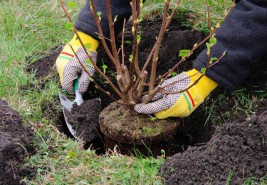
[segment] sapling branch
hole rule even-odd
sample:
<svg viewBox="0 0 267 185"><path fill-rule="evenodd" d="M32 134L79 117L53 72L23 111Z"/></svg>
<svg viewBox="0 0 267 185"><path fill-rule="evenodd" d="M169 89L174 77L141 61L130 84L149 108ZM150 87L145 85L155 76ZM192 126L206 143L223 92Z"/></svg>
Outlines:
<svg viewBox="0 0 267 185"><path fill-rule="evenodd" d="M182 0L178 0L176 3L175 7L173 9L171 14L168 18L166 25L166 29L164 30L167 30L171 21L172 20L175 13L181 1ZM155 43L145 63L142 69L142 71L146 70L147 67L152 58L153 54L155 50L156 46L157 43Z"/></svg>
<svg viewBox="0 0 267 185"><path fill-rule="evenodd" d="M165 2L165 6L164 11L162 23L161 27L160 32L155 45L156 45L155 50L153 54L152 64L150 77L149 88L149 92L150 92L154 89L156 74L158 59L159 51L161 46L161 42L162 42L164 34L166 31L166 27L167 19L168 15L169 7L170 0L166 0Z"/></svg>
<svg viewBox="0 0 267 185"><path fill-rule="evenodd" d="M207 10L207 15L208 27L210 31L210 41L213 40L214 40L214 43L210 42L211 43L207 43L207 52L208 58L206 67L205 71L207 69L212 61L211 60L211 56L213 45L216 44L216 40L214 36L214 34L212 34L211 18L210 15L210 7L209 2L210 1L206 0Z"/></svg>
<svg viewBox="0 0 267 185"><path fill-rule="evenodd" d="M211 32L210 35L206 37L203 41L193 47L193 49L186 55L175 65L166 73L156 80L161 80L158 85L155 89L161 90L162 92L161 85L176 68L183 62L197 49L202 45L209 39L210 39L215 32L220 26L219 26L215 28L217 29L212 30L211 28ZM149 91L149 93L145 100L141 103L147 103L152 100L152 99L157 92L156 93L154 89L153 91ZM183 92L184 91L190 88L194 85L202 78L204 74L202 74L195 82L184 90L182 90L178 92L172 92L172 94L177 93ZM219 25L222 24L231 11L234 6L234 4L233 2L230 8ZM219 58L216 62L217 63L219 62ZM224 57L225 53L225 51L223 55ZM209 61L207 61L207 63L211 62ZM207 67L210 68L210 66ZM208 65L210 64L206 64Z"/></svg>
<svg viewBox="0 0 267 185"><path fill-rule="evenodd" d="M209 39L210 39L211 35L213 35L224 21L225 21L226 17L229 15L232 10L234 6L234 3L232 3L229 9L225 15L223 19L217 27L213 30L212 30L211 34L210 34L204 39L199 43L193 47L187 55L181 58L181 60L174 65L169 71L162 75L156 80L161 80L161 82L165 81L170 74L183 62L194 52Z"/></svg>
<svg viewBox="0 0 267 185"><path fill-rule="evenodd" d="M141 98L143 94L142 94L144 90L144 86L145 87L148 75L148 72L147 71L143 71L142 70L141 75L140 79L141 77L140 81L141 80L139 84L138 83L137 92L137 97L140 99Z"/></svg>
<svg viewBox="0 0 267 185"><path fill-rule="evenodd" d="M115 60L111 52L108 47L107 43L106 43L102 28L101 29L101 25L99 17L97 14L97 12L95 6L94 0L91 0L91 9L95 22L97 26L99 34L98 32L98 34L105 51L108 56L115 66L116 66Z"/></svg>
<svg viewBox="0 0 267 185"><path fill-rule="evenodd" d="M133 65L136 73L139 78L141 73L140 68L138 62L138 44L139 46L138 39L138 28L139 22L137 12L137 4L141 3L140 2L139 0L132 0L132 27L133 43L132 58L131 65Z"/></svg>
<svg viewBox="0 0 267 185"><path fill-rule="evenodd" d="M79 57L75 51L74 50L71 44L68 44L71 49L73 52L79 63L82 67L85 72L86 72L89 77L90 81L94 83L97 89L98 89L104 93L108 96L114 101L118 101L111 95L110 94L110 93L104 90L92 77L87 69L81 61Z"/></svg>
<svg viewBox="0 0 267 185"><path fill-rule="evenodd" d="M117 75L120 76L122 75L121 72L120 61L116 44L115 39L114 22L112 15L110 0L106 0L106 8L108 21L110 33L110 42L112 50L112 56L113 54L116 69ZM124 86L123 83L122 85ZM121 77L117 77L119 78Z"/></svg>
<svg viewBox="0 0 267 185"><path fill-rule="evenodd" d="M121 56L122 60L122 65L125 65L125 52L124 47L125 33L126 19L124 19L122 33L122 37L121 48L121 52L122 58Z"/></svg>
<svg viewBox="0 0 267 185"><path fill-rule="evenodd" d="M118 95L122 100L126 101L126 99L121 93L118 89L111 81L97 66L94 62L92 62L93 66L95 69L100 75L102 77L108 82L113 89ZM93 59L89 53L88 52L85 46L80 37L78 32L74 26L73 25L73 30L75 33L82 47L90 60L91 61L93 61ZM68 19L72 24L72 20L71 17L67 11L62 1L63 0L60 0L60 3L63 10L68 18ZM88 73L88 70L87 71Z"/></svg>

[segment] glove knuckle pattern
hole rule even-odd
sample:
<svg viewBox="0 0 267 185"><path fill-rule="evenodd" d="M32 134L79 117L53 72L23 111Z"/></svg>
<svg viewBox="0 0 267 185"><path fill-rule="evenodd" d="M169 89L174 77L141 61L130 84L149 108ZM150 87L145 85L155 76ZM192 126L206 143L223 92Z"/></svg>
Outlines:
<svg viewBox="0 0 267 185"><path fill-rule="evenodd" d="M77 79L78 75L80 74L82 75L79 81L79 87L78 85L79 92L85 92L87 89L89 85L89 77L88 75L80 64L79 61L86 67L91 77L93 75L95 71L94 67L89 64L86 64L88 57L86 53L82 47L81 47L77 50L76 54L65 67L64 69L63 78L63 85L62 83L63 88L67 90L67 92L73 94L73 80ZM97 53L92 51L88 54L90 54L93 60L92 62L96 63L97 59ZM77 55L78 57L78 58L76 57Z"/></svg>
<svg viewBox="0 0 267 185"><path fill-rule="evenodd" d="M140 113L149 114L153 114L158 112L164 110L171 108L177 101L180 98L181 94L182 93L178 93L168 94L169 93L162 95L163 94L156 95L163 97L157 101L143 105L145 104L139 104L135 106L135 110ZM184 73L182 73L169 79L165 81L162 85L162 87L167 86L163 89L166 91L170 93L182 90L186 88L187 88L191 81L189 77ZM154 97L154 99L158 99L158 97Z"/></svg>

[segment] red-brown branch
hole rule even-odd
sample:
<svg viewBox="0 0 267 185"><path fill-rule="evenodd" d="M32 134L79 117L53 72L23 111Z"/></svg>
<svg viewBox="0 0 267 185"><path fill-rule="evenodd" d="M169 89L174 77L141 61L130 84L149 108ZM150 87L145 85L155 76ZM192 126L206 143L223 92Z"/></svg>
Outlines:
<svg viewBox="0 0 267 185"><path fill-rule="evenodd" d="M108 21L110 33L110 42L112 50L112 56L113 54L116 69L117 75L121 76L122 75L121 72L120 61L116 44L116 41L114 27L114 21L113 19L111 7L110 0L106 0L106 8Z"/></svg>
<svg viewBox="0 0 267 185"><path fill-rule="evenodd" d="M164 34L166 31L166 27L167 19L168 15L169 7L170 0L166 0L165 3L165 5L163 19L159 35L157 39L156 44L155 50L153 54L152 65L150 78L149 87L149 92L152 92L153 88L154 89L156 74L158 59L159 52L161 45L161 43L163 39Z"/></svg>
<svg viewBox="0 0 267 185"><path fill-rule="evenodd" d="M93 79L89 81L91 81L96 85L97 89L98 89L104 93L108 96L114 101L118 101L111 95L110 94L110 93L104 90L92 77L89 72L87 68L86 69L83 63L82 63L79 57L75 51L74 50L71 44L68 44L76 57L79 63L82 67L83 69L87 74L90 78L91 78Z"/></svg>
<svg viewBox="0 0 267 185"><path fill-rule="evenodd" d="M96 9L95 6L94 0L91 0L91 7L93 8L91 8L94 19L98 29L99 34L98 32L98 34L100 38L102 44L106 53L110 59L113 62L114 66L115 64L116 66L115 61L114 57L113 57L111 52L108 47L106 42L105 39L102 28L101 29L101 24L98 16L97 15Z"/></svg>
<svg viewBox="0 0 267 185"><path fill-rule="evenodd" d="M78 32L74 26L73 25L73 29L82 47L86 53L89 59L91 60L93 65L95 69L100 75L102 77L108 82L113 89L118 95L121 99L125 101L126 100L125 98L118 89L111 81L97 66L93 61L94 61L90 54L89 54L87 50L78 33ZM60 0L60 3L63 10L68 18L68 19L72 24L72 20L63 3L62 0Z"/></svg>

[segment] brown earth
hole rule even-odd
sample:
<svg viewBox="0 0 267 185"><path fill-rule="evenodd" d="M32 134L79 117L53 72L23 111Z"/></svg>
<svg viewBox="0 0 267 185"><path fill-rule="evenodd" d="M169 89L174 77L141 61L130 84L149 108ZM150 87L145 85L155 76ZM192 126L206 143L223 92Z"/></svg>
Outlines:
<svg viewBox="0 0 267 185"><path fill-rule="evenodd" d="M261 115L246 121L229 123L217 129L208 143L203 146L197 147L190 147L185 152L177 154L166 160L160 171L166 182L166 183L171 185L176 184L226 184L229 175L231 176L230 180L230 184L243 184L245 179L253 176L259 183L259 179L267 175L267 146L266 142L267 136L267 110L261 114Z"/></svg>
<svg viewBox="0 0 267 185"><path fill-rule="evenodd" d="M91 99L93 100L88 100L79 106L78 107L75 103L70 114L66 115L70 124L71 124L73 128L76 132L77 137L85 142L92 142L92 141L100 136L99 131L99 116L101 109L101 100L99 99Z"/></svg>
<svg viewBox="0 0 267 185"><path fill-rule="evenodd" d="M20 166L23 161L26 157L28 155L32 153L34 149L33 146L33 137L34 137L29 128L22 125L22 121L20 117L18 112L9 107L6 101L0 100L0 173L0 184L7 185L15 185L20 184L20 180L25 176L31 176L33 171L31 167L22 169Z"/></svg>
<svg viewBox="0 0 267 185"><path fill-rule="evenodd" d="M62 46L58 46L60 47L55 47L51 49L51 50L44 54L35 62L33 62L27 66L26 70L31 73L34 73L35 77L40 78L41 78L45 77L49 75L53 69L53 67L55 64L56 59L60 53L62 49ZM31 59L27 59L28 62Z"/></svg>

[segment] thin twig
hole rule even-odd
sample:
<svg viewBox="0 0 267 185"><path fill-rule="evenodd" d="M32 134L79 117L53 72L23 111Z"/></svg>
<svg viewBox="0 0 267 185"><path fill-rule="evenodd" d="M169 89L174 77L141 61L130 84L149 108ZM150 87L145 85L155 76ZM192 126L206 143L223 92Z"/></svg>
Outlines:
<svg viewBox="0 0 267 185"><path fill-rule="evenodd" d="M156 74L158 59L159 52L161 45L161 43L163 39L164 34L166 31L166 24L168 15L169 7L170 0L166 0L165 3L165 5L163 19L159 35L157 39L156 44L155 50L153 54L152 64L150 77L149 88L149 92L150 92L154 89Z"/></svg>
<svg viewBox="0 0 267 185"><path fill-rule="evenodd" d="M176 12L179 5L181 1L182 0L178 0L175 6L172 11L172 14L170 15L166 24L166 28L165 29L167 30L170 24L171 20L172 20L175 13ZM142 69L142 71L146 70L147 67L152 58L156 45L156 43L155 43L149 55L149 56L146 61Z"/></svg>
<svg viewBox="0 0 267 185"><path fill-rule="evenodd" d="M123 27L122 34L121 49L122 61L122 65L125 65L125 52L124 47L125 33L126 19L124 19Z"/></svg>
<svg viewBox="0 0 267 185"><path fill-rule="evenodd" d="M138 62L138 47L139 45L137 35L138 37L138 28L139 22L138 18L139 18L137 14L137 4L141 3L140 2L139 0L132 0L132 26L133 42L133 46L132 55L133 57L131 62L134 67L136 73L139 78L141 74L140 68Z"/></svg>
<svg viewBox="0 0 267 185"><path fill-rule="evenodd" d="M73 52L79 63L82 67L83 69L92 80L89 81L91 81L96 85L97 89L98 89L104 93L108 96L114 101L117 101L114 97L110 95L111 94L103 89L102 88L92 77L89 72L87 68L84 67L86 66L84 66L76 52L74 50L71 44L68 44Z"/></svg>
<svg viewBox="0 0 267 185"><path fill-rule="evenodd" d="M98 16L96 10L94 0L91 0L91 8L94 19L98 29L99 34L98 34L100 38L100 39L105 51L110 59L113 63L115 66L115 60L111 53L111 52L108 47L106 42L105 39L102 28L101 29L101 24Z"/></svg>
<svg viewBox="0 0 267 185"><path fill-rule="evenodd" d="M142 103L148 103L160 89L161 84L166 80L170 73L171 73L183 62L197 49L203 44L210 38L210 35L214 34L218 28L218 26L216 29L212 30L212 34L211 34L208 36L201 42L195 46L193 48L189 53L185 56L175 65L169 71L163 75L162 75L160 79L164 79L159 83L155 89L150 92L149 93L147 97ZM234 3L232 3L231 6L224 17L220 24L220 25L224 22L226 18L230 13L232 10L234 6ZM199 79L198 78L194 84L199 81L201 77ZM188 87L190 88L193 86ZM218 63L218 61L215 62Z"/></svg>
<svg viewBox="0 0 267 185"><path fill-rule="evenodd" d="M78 33L78 32L74 26L73 25L73 29L82 47L86 53L88 57L92 62L93 65L95 69L100 75L102 77L106 80L117 94L122 100L126 100L125 98L118 89L111 81L97 66L93 61L94 61L90 54L89 54L87 50ZM61 6L65 13L71 23L72 23L72 20L63 3L62 0L60 0L60 2Z"/></svg>
<svg viewBox="0 0 267 185"><path fill-rule="evenodd" d="M115 40L116 38L115 39L114 23L112 15L110 0L106 0L106 7L108 22L110 33L110 42L112 50L112 54L114 58L115 65L117 74L118 76L122 75L120 64L120 61L117 48Z"/></svg>

